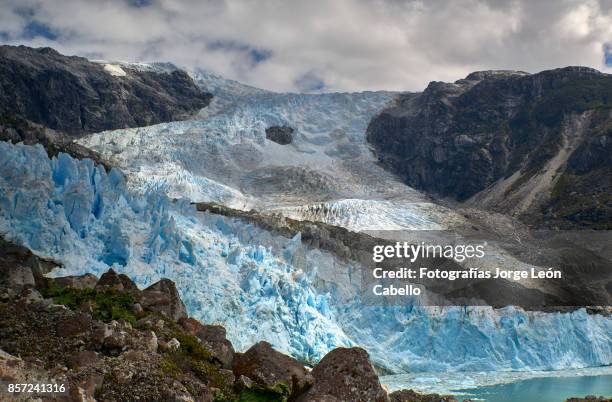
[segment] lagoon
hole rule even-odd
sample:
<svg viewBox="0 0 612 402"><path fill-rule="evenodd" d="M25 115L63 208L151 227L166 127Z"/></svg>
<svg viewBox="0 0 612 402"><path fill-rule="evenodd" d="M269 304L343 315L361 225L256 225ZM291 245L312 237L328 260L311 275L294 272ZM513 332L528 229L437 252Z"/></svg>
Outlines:
<svg viewBox="0 0 612 402"><path fill-rule="evenodd" d="M468 390L458 390L452 394L460 401L468 398L474 400L490 402L514 402L518 401L549 402L562 402L571 397L584 397L588 395L604 396L612 399L612 376L602 376L564 377L537 378L506 384L502 384Z"/></svg>
<svg viewBox="0 0 612 402"><path fill-rule="evenodd" d="M612 367L597 367L571 370L546 371L498 372L478 372L416 373L385 376L381 377L381 382L388 387L390 391L401 389L413 389L419 392L428 393L451 394L459 400L468 399L490 402L514 402L519 401L532 402L562 402L571 397L583 397L589 395L604 396L612 399Z"/></svg>

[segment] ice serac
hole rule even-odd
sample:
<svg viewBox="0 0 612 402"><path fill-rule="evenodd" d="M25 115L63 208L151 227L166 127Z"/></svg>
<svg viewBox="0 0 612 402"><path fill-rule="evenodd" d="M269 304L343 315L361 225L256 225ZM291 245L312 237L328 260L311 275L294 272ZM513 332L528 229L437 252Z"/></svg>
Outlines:
<svg viewBox="0 0 612 402"><path fill-rule="evenodd" d="M253 239L264 238L255 227L242 225L227 218L198 213L186 202L173 202L163 195L151 192L145 196L134 196L126 190L124 178L116 169L108 173L88 160L80 161L63 154L50 160L42 147L0 142L0 233L62 263L64 267L56 271L54 275L102 274L112 265L117 272L129 274L141 288L167 277L175 281L191 315L205 322L224 324L238 349L245 349L258 340L266 339L281 350L308 360L315 360L334 347L351 343L327 308L327 296L316 293L307 274L288 265L282 256L287 239L269 237L269 248Z"/></svg>
<svg viewBox="0 0 612 402"><path fill-rule="evenodd" d="M109 173L87 160L80 161L63 154L50 160L42 147L0 142L0 231L3 235L63 264L54 275L102 274L111 266L118 272L128 274L141 288L166 277L175 281L189 314L205 322L222 324L238 350L245 350L258 340L267 340L276 348L305 360L316 361L334 347L359 345L365 348L376 363L395 372L443 370L537 370L606 365L612 364L612 318L599 315L589 315L583 310L567 313L526 312L514 307L497 310L484 307L463 308L383 307L364 306L350 291L358 284L351 282L349 266L320 250L303 248L299 236L289 239L277 236L242 221L208 213L197 213L187 201L172 201L160 193L133 194L127 188L122 174L116 170Z"/></svg>
<svg viewBox="0 0 612 402"><path fill-rule="evenodd" d="M80 140L80 144L99 152L122 169L129 178L130 188L138 192L159 191L176 198L184 197L196 202L214 202L238 209L286 212L299 219L314 219L335 224L339 222L354 230L387 229L392 217L397 217L394 228L415 229L436 229L440 223L422 217L421 210L440 211L445 210L403 184L377 164L364 137L370 119L398 95L391 92L333 93L315 95L271 92L254 88L202 71L192 75L197 84L213 93L213 101L192 120L162 124L146 127L97 133ZM319 203L331 206L331 214L311 214L308 207ZM291 137L280 141L270 134L279 130ZM365 208L369 213L365 222L361 213Z"/></svg>

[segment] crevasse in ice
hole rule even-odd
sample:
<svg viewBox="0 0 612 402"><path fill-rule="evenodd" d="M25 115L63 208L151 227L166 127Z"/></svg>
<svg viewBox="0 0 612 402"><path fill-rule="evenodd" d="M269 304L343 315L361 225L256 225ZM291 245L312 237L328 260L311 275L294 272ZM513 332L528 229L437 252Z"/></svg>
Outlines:
<svg viewBox="0 0 612 402"><path fill-rule="evenodd" d="M217 202L233 208L268 210L273 209L296 218L315 219L334 224L340 224L352 230L399 229L440 229L438 222L457 217L404 184L379 165L364 138L370 119L397 96L391 92L333 93L313 94L277 93L254 88L203 71L193 75L196 82L214 95L211 103L192 119L98 133L79 139L79 143L99 152L112 161L128 176L130 189L143 193L149 190L162 191L171 197L181 197L196 201ZM294 129L292 142L283 146L266 138L266 129L274 126L288 126ZM324 203L328 214L312 214L308 207ZM156 64L147 68L160 69Z"/></svg>
<svg viewBox="0 0 612 402"><path fill-rule="evenodd" d="M90 160L78 161L63 153L50 161L43 147L18 145L0 142L0 233L64 264L54 275L80 274L91 272L99 276L112 265L117 271L130 275L139 286L144 287L164 277L174 280L191 315L205 322L224 324L237 349L245 349L258 340L267 339L280 349L305 359L316 359L335 346L351 344L337 324L327 306L327 296L314 292L307 274L288 265L282 256L283 244L270 237L270 247L262 246L267 236L253 226L241 225L227 218L198 213L187 203L172 203L167 197L153 193L136 197L127 192L122 175L116 169L107 174L101 166L94 166ZM279 248L274 253L271 245Z"/></svg>
<svg viewBox="0 0 612 402"><path fill-rule="evenodd" d="M130 275L141 288L165 276L175 281L190 315L207 322L224 324L232 342L240 351L259 340L269 340L276 348L302 359L315 361L336 346L361 345L367 349L376 363L393 371L551 369L612 364L612 319L580 310L572 313L527 312L511 307L499 310L480 308L369 307L361 305L358 298L350 296L349 268L324 252L303 248L298 234L294 239L281 238L238 220L197 212L185 201L171 201L164 195L153 192L137 196L128 191L122 174L117 171L106 172L88 160L79 161L63 154L50 160L42 147L0 143L0 233L64 264L54 275L93 273L99 275L110 267Z"/></svg>

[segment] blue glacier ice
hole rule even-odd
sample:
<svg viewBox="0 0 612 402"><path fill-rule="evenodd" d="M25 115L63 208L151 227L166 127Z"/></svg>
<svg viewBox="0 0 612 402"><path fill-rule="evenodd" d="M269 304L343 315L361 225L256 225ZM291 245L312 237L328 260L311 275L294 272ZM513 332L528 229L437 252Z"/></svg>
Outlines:
<svg viewBox="0 0 612 402"><path fill-rule="evenodd" d="M367 349L376 363L395 372L462 370L545 370L607 365L612 364L612 318L588 314L583 310L567 313L528 312L512 307L496 310L490 308L376 307L361 305L351 281L350 267L325 252L304 247L299 236L289 239L277 236L239 220L195 211L187 200L174 201L159 192L131 193L122 174L116 170L107 171L88 160L76 160L64 154L50 160L42 147L0 142L0 233L5 236L63 264L53 275L93 273L99 275L111 267L132 277L141 288L165 276L175 281L190 315L206 322L223 324L236 348L242 351L258 340L267 340L280 350L306 360L315 361L336 346L361 345Z"/></svg>
<svg viewBox="0 0 612 402"><path fill-rule="evenodd" d="M130 275L139 286L144 287L164 277L174 280L191 315L205 322L224 324L237 349L244 349L261 339L269 340L279 349L308 360L318 359L332 347L351 344L327 307L326 295L317 293L306 273L289 266L282 257L283 245L279 240L277 253L255 241L260 236L257 228L235 222L227 218L198 213L186 202L172 202L167 197L155 193L134 197L126 190L125 181L120 173L114 170L107 174L101 166L94 166L91 160L80 161L63 154L50 160L42 147L18 145L0 142L0 233L30 248L63 264L53 275L81 274L91 272L99 276L111 266L120 272Z"/></svg>

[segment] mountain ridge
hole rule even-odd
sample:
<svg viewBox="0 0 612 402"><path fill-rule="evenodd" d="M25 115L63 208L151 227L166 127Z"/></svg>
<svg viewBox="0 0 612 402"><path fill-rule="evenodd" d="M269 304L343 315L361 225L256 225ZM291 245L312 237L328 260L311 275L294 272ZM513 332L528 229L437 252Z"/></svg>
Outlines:
<svg viewBox="0 0 612 402"><path fill-rule="evenodd" d="M0 47L0 115L17 115L31 121L65 133L73 138L88 133L110 129L148 125L188 118L210 103L211 94L201 90L185 72L179 69L164 73L133 68L113 69L112 65L96 63L78 56L64 56L50 48L30 48L23 46L4 46Z"/></svg>
<svg viewBox="0 0 612 402"><path fill-rule="evenodd" d="M462 211L439 206L380 167L364 140L368 121L397 96L387 93L309 95L257 93L234 86L235 92L216 92L210 104L192 119L96 134L80 139L78 144L96 149L104 162L112 157L129 181L117 170L106 171L77 153L51 158L38 146L0 144L3 162L0 167L1 228L23 244L65 262L61 275L105 272L111 265L143 286L162 276L174 280L191 313L210 322L223 321L240 350L263 336L278 349L301 359L318 359L331 348L356 343L366 346L376 364L390 371L552 369L573 365L609 364L609 317L583 309L555 314L518 308L425 308L409 305L386 308L366 305L352 293L360 278L352 268L326 251L317 237L327 235L315 225L311 238L301 239L296 232L311 224L289 222L291 239L266 228L280 229L272 218L227 209L229 202L221 196L225 211L199 203L202 214L188 202L219 195L215 183L267 201L257 205L260 211L289 215L299 221L316 220L345 228L329 238L328 248L342 250L344 239L353 241L349 232L374 228L393 229L449 229L461 234L455 223L469 227L475 221ZM448 107L447 91L461 93L461 86L474 87L471 82L461 84L432 83L429 95L432 107ZM284 146L266 138L266 129L275 126L292 127L292 141ZM496 264L518 264L513 254L492 254ZM503 227L503 236L514 236L518 231L513 222ZM491 214L483 214L489 228L498 224ZM506 342L519 331L519 348ZM110 69L116 75L129 68L120 64ZM420 94L404 94L406 102L414 102ZM576 165L582 169L596 158L587 158ZM101 74L120 80L100 67ZM552 350L549 336L558 343ZM195 76L196 85L207 86ZM468 351L469 358L454 351Z"/></svg>
<svg viewBox="0 0 612 402"><path fill-rule="evenodd" d="M464 205L505 213L538 223L599 228L612 228L612 200L609 196L612 164L604 157L611 152L612 134L610 123L612 119L612 76L587 67L566 67L533 74L476 72L452 84L433 82L422 93L401 95L395 105L385 109L369 123L367 138L377 153L382 165L401 176L407 184L439 197L449 197ZM568 187L580 187L582 195L572 194Z"/></svg>

